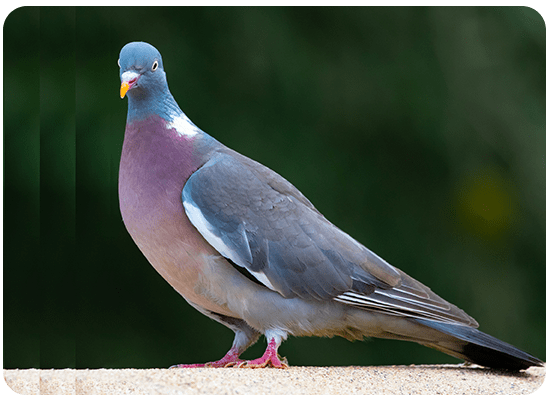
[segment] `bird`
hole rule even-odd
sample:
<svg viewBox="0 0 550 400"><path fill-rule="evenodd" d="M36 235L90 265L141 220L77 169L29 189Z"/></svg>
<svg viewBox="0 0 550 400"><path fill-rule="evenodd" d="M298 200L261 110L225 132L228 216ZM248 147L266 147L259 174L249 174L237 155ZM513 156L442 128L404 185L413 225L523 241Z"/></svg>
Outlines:
<svg viewBox="0 0 550 400"><path fill-rule="evenodd" d="M121 82L120 97L128 99L128 111L119 169L119 205L125 227L139 249L160 275L196 310L231 329L235 335L230 349L220 360L193 364L175 364L173 368L198 368L205 367L288 368L287 359L279 355L279 345L290 336L343 337L352 341L372 337L412 341L471 363L494 369L517 371L544 364L541 360L505 342L479 331L477 321L459 308L440 297L426 286L390 264L326 219L296 187L271 169L227 147L195 125L180 108L169 90L161 53L147 42L130 42L121 49L118 62ZM267 340L266 350L261 357L251 360L240 359L242 353L263 335Z"/></svg>

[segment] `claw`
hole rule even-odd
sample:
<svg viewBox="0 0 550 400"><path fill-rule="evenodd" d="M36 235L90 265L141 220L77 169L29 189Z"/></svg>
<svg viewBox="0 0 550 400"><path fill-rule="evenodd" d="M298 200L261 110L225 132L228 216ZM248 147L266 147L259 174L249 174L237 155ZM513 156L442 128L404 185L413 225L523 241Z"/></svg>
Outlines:
<svg viewBox="0 0 550 400"><path fill-rule="evenodd" d="M179 368L227 368L231 367L240 368L263 368L270 367L282 369L289 367L287 360L279 356L277 351L279 344L275 338L272 336L262 357L252 360L243 360L239 359L240 352L237 347L232 347L224 357L218 361L208 362L204 364L180 364L171 366L170 369Z"/></svg>
<svg viewBox="0 0 550 400"><path fill-rule="evenodd" d="M236 367L243 368L264 368L269 366L271 367L283 369L289 367L288 363L286 358L280 358L277 352L277 346L276 342L274 338L272 338L267 347L265 352L263 356L257 359L242 362Z"/></svg>

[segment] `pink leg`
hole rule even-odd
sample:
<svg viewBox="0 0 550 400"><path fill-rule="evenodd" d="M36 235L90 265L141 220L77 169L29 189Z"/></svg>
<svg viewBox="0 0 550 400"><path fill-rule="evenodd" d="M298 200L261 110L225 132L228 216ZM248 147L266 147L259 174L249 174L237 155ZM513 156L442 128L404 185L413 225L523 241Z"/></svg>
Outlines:
<svg viewBox="0 0 550 400"><path fill-rule="evenodd" d="M265 352L263 356L257 359L248 361L244 361L237 365L238 367L243 368L264 368L270 366L276 368L288 368L288 364L286 358L280 359L277 351L278 345L275 338L271 338L269 342Z"/></svg>
<svg viewBox="0 0 550 400"><path fill-rule="evenodd" d="M222 359L213 362L209 362L202 364L179 364L169 367L172 368L200 368L204 367L207 368L217 368L230 367L235 365L242 364L244 361L238 358L240 354L237 347L233 346Z"/></svg>

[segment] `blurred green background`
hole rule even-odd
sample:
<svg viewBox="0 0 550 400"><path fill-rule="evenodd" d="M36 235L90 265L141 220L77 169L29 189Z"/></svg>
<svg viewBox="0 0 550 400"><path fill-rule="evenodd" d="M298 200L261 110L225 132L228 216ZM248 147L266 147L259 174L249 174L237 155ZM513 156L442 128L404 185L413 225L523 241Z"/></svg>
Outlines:
<svg viewBox="0 0 550 400"><path fill-rule="evenodd" d="M119 98L118 53L125 43L138 40L150 42L162 53L170 87L180 106L198 126L232 148L274 169L296 185L331 221L390 262L477 318L482 330L545 359L545 28L543 18L531 8L19 8L6 17L4 34L4 368L146 368L219 359L230 347L233 332L192 309L151 267L125 231L118 208L117 176L128 102ZM289 338L279 350L294 365L361 365L459 362L453 358L412 343L376 339L352 343L340 338ZM265 339L261 339L244 357L259 357L264 350Z"/></svg>

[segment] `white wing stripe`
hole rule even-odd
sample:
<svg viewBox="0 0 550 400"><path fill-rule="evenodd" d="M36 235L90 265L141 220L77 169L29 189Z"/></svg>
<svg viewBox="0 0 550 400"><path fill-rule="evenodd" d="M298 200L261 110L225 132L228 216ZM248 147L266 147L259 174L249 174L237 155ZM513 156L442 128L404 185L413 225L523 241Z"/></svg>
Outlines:
<svg viewBox="0 0 550 400"><path fill-rule="evenodd" d="M249 269L247 269L256 279L270 289L274 291L276 291L276 290L266 276L266 275L261 272L256 272L252 271Z"/></svg>
<svg viewBox="0 0 550 400"><path fill-rule="evenodd" d="M387 305L394 308L397 306L390 302L386 301L382 298L370 297L374 294L369 295L365 295L353 292L346 292L340 296L346 295L348 299L350 299L367 304L374 304ZM394 295L394 294L379 290L375 288L374 296L376 294L407 303L417 304L423 307L432 309L437 310L448 310L448 308L439 307L423 302ZM414 308L404 307L404 306L399 308L408 309L412 309Z"/></svg>
<svg viewBox="0 0 550 400"><path fill-rule="evenodd" d="M264 273L252 271L246 267L247 265L246 261L241 258L239 254L226 245L222 239L213 233L214 230L212 226L206 219L198 207L189 201L184 201L183 203L185 211L190 221L211 246L215 248L222 256L231 260L236 264L246 269L260 282L270 289L276 291L273 286ZM246 237L246 232L243 227L242 234Z"/></svg>
<svg viewBox="0 0 550 400"><path fill-rule="evenodd" d="M412 317L420 319L430 320L435 321L439 321L452 324L460 324L455 320L447 318L442 316L426 313L418 312L414 315L410 313L396 309L390 309L373 307L377 308L377 312L390 315L408 317ZM345 304L348 304L354 306L359 306L356 302L352 301L348 301L342 298L337 297L335 300Z"/></svg>
<svg viewBox="0 0 550 400"><path fill-rule="evenodd" d="M246 264L238 254L226 245L222 239L213 233L214 230L212 226L206 219L198 207L188 201L183 202L184 209L190 221L211 246L215 248L221 255L231 260L241 267L245 267Z"/></svg>
<svg viewBox="0 0 550 400"><path fill-rule="evenodd" d="M452 323L457 323L455 319L452 319L440 314L417 308L396 305L379 299L373 298L352 292L346 292L333 299L343 303L360 307L365 306L374 308L381 312L393 315L399 315L447 322ZM387 295L387 293L374 292L383 295ZM424 304L419 303L427 308L432 308Z"/></svg>
<svg viewBox="0 0 550 400"><path fill-rule="evenodd" d="M375 290L375 293L394 299L402 301L409 303L412 303L420 305L424 307L429 308L436 310L443 310L448 311L451 307L443 305L443 306L431 303L428 303L426 299L418 300L406 297L400 296L390 292L383 292L379 290ZM395 288L392 290L396 290Z"/></svg>

